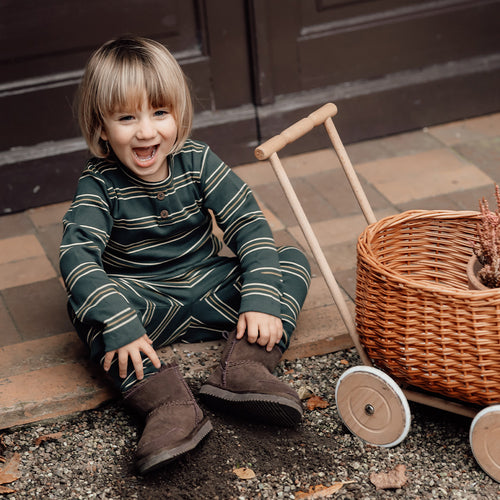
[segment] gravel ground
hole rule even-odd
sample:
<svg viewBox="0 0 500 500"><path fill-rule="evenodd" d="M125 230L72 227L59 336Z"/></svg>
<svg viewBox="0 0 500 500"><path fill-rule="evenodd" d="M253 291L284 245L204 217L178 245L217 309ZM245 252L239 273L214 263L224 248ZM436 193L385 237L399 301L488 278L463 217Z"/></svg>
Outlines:
<svg viewBox="0 0 500 500"><path fill-rule="evenodd" d="M281 364L276 371L297 389L308 388L327 403L327 407L305 411L304 422L296 429L287 430L247 423L206 410L215 428L197 449L164 469L145 477L137 476L132 464L133 454L139 431L137 424L118 402L62 420L41 423L4 431L0 453L8 461L18 453L20 478L6 485L16 491L3 497L10 500L26 498L47 499L236 499L284 499L303 498L303 492L319 494L320 487L340 487L327 498L360 499L406 498L411 499L499 499L500 485L485 475L473 459L468 440L470 419L410 403L412 418L411 428L407 438L395 448L380 448L367 445L348 432L341 422L335 407L334 388L336 379L347 367L360 364L357 354L351 350ZM407 482L398 489L377 489L370 480L371 474L392 471L399 465L405 466ZM186 379L194 391L198 390L209 370L203 370ZM241 480L233 470L245 467L256 473L254 478Z"/></svg>

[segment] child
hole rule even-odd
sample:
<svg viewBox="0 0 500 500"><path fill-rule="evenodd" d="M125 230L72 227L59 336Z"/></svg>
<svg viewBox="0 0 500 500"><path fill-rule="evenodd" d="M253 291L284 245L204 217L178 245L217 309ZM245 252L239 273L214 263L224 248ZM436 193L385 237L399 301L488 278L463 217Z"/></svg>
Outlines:
<svg viewBox="0 0 500 500"><path fill-rule="evenodd" d="M297 392L271 374L286 349L310 283L310 272L307 260L299 250L291 247L276 248L268 225L249 188L203 143L189 140L193 113L189 91L181 68L166 48L154 41L137 37L122 37L104 44L88 61L80 88L79 117L82 132L94 157L90 159L79 180L75 198L64 219L64 233L60 251L60 266L69 296L68 309L76 331L89 348L91 358L100 364L123 394L126 404L145 418L145 426L135 454L140 473L148 472L194 448L213 428L203 414L175 363L162 365L155 350L175 342L194 342L219 339L229 330L221 362L199 391L207 404L258 420L279 425L294 425L302 419L302 408ZM218 256L222 244L212 233L212 212L224 235L224 240L237 257Z"/></svg>

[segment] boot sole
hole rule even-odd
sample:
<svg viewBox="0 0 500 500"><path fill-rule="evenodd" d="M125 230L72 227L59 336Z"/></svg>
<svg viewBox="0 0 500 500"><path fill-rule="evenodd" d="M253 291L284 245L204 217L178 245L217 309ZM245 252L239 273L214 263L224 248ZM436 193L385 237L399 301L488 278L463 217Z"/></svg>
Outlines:
<svg viewBox="0 0 500 500"><path fill-rule="evenodd" d="M293 427L300 423L302 419L303 411L301 405L281 396L255 393L235 393L216 387L209 385L203 385L200 390L200 395L209 406L218 410L230 413L236 414L247 419L257 420L261 422L280 426Z"/></svg>
<svg viewBox="0 0 500 500"><path fill-rule="evenodd" d="M202 422L200 428L186 441L182 444L174 448L160 451L160 452L154 455L146 457L136 463L141 475L149 473L154 471L185 454L195 448L201 441L213 428L211 423L206 417Z"/></svg>

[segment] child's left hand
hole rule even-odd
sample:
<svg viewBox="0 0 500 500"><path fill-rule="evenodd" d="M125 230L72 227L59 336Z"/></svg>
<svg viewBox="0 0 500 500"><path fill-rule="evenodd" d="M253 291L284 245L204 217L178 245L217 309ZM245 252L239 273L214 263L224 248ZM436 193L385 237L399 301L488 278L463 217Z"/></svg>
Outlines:
<svg viewBox="0 0 500 500"><path fill-rule="evenodd" d="M283 333L283 328L281 319L277 317L264 313L251 311L240 314L237 325L236 338L240 339L244 337L246 332L249 343L257 343L262 346L266 346L266 351L271 351L280 340Z"/></svg>

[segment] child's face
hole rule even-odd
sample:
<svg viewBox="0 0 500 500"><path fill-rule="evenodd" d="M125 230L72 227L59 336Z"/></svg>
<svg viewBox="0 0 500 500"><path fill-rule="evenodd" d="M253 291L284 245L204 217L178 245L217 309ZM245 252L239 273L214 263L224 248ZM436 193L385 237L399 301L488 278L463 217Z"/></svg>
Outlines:
<svg viewBox="0 0 500 500"><path fill-rule="evenodd" d="M104 116L104 128L101 134L101 138L107 141L120 161L142 180L153 182L161 181L167 178L168 172L167 156L171 151L177 136L177 126L173 116L168 108L153 109L144 97L140 109L119 109L108 115Z"/></svg>

